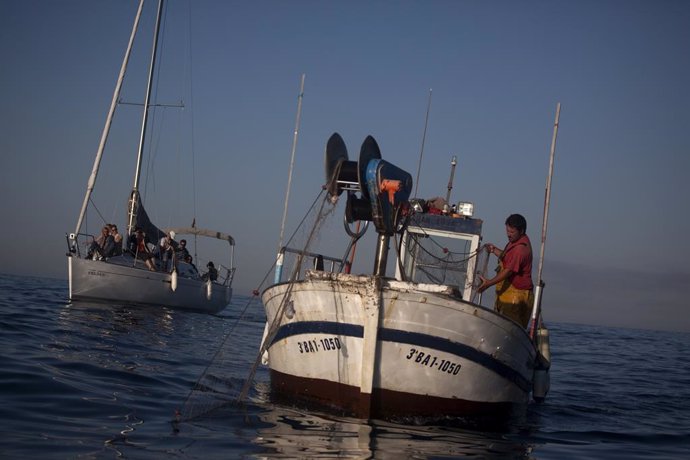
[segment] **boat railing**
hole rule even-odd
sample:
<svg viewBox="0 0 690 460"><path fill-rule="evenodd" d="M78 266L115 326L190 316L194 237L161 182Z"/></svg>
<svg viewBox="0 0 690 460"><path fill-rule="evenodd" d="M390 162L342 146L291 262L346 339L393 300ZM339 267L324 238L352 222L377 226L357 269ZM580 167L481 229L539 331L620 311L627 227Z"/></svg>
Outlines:
<svg viewBox="0 0 690 460"><path fill-rule="evenodd" d="M338 272L342 271L343 262L342 258L338 258L325 255L287 247L283 247L280 251L279 257L284 257L284 267L290 267L288 278L295 272L295 280L289 279L286 281L296 281L303 278L305 270L312 269L331 272ZM295 264L301 261L299 269L294 270ZM279 282L284 281L281 279L275 281Z"/></svg>
<svg viewBox="0 0 690 460"><path fill-rule="evenodd" d="M88 249L97 236L87 233L72 233L70 234L66 234L66 241L68 249L68 255L75 255L80 258L82 257L82 249L85 254L88 253Z"/></svg>
<svg viewBox="0 0 690 460"><path fill-rule="evenodd" d="M235 267L226 267L220 263L220 267L225 270L225 277L223 277L223 280L221 284L224 286L231 286L234 278L235 272Z"/></svg>

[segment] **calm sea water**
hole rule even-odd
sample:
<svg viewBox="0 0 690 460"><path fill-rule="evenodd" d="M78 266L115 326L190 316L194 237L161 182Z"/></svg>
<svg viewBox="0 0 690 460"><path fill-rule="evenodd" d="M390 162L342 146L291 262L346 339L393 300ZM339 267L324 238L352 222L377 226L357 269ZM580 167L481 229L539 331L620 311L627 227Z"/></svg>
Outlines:
<svg viewBox="0 0 690 460"><path fill-rule="evenodd" d="M217 316L167 310L134 308L122 305L68 304L66 281L0 275L0 458L201 458L289 458L320 457L370 458L445 458L454 457L559 459L576 458L623 459L690 458L690 334L550 323L553 359L551 392L543 405L531 405L526 415L503 427L472 427L454 419L431 424L414 421L404 424L343 418L270 403L266 368L259 367L246 405L229 405L187 422L174 423L176 409L181 408L197 380L214 358L224 336L231 333L222 353L230 363L226 377L230 385L242 385L255 358L263 327L263 308L246 297L236 296L230 309Z"/></svg>

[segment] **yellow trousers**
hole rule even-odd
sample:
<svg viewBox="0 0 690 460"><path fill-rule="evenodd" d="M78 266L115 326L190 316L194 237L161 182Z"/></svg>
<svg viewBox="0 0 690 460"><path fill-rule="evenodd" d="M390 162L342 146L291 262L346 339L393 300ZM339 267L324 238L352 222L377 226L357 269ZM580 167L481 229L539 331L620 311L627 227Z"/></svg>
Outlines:
<svg viewBox="0 0 690 460"><path fill-rule="evenodd" d="M534 295L532 290L524 290L516 289L507 279L503 283L499 283L496 290L496 295L495 310L520 324L526 329L529 322L534 302Z"/></svg>

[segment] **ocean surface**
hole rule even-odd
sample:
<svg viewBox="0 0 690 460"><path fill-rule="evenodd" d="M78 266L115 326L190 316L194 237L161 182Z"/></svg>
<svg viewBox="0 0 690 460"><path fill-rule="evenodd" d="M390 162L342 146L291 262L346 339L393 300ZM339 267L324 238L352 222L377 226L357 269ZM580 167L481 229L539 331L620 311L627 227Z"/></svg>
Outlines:
<svg viewBox="0 0 690 460"><path fill-rule="evenodd" d="M0 459L51 458L173 458L190 459L339 457L344 458L451 458L456 457L554 459L582 458L613 459L690 459L690 334L554 323L549 323L552 351L551 390L545 403L529 405L527 413L503 426L472 426L458 420L391 422L352 419L271 403L267 369L259 365L244 404L228 404L190 420L175 415L204 405L192 390L200 377L213 369L236 394L246 380L256 359L264 321L263 308L249 297L235 296L232 306L216 316L163 309L67 302L67 282L60 280L0 275ZM217 369L219 353L226 369Z"/></svg>

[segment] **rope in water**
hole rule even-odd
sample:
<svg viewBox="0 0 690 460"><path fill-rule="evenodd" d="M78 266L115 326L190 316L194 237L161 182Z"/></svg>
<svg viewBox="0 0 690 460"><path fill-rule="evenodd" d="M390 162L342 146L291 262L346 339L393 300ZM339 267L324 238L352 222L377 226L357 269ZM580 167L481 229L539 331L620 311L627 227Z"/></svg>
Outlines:
<svg viewBox="0 0 690 460"><path fill-rule="evenodd" d="M192 420L230 403L242 403L246 397L255 375L258 365L265 350L262 346L248 376L244 381L241 392L237 398L233 398L227 394L215 389L211 385L219 382L224 383L230 382L211 375L211 370L224 360L224 351L230 348L228 342L231 337L236 337L234 333L238 325L245 320L248 309L258 298L260 290L274 269L276 262L274 261L250 299L245 304L240 315L235 321L228 332L223 338L213 357L186 397L182 410L177 410L175 416L175 422L180 422ZM308 248L319 228L327 215L322 211L328 199L323 199L314 224L310 232L309 237L296 263L291 276L290 291L302 264L303 256L308 252ZM298 233L324 193L323 189L315 199L296 229L285 244L289 245ZM212 401L204 403L202 399L210 394L217 398ZM283 312L283 304L279 310Z"/></svg>

